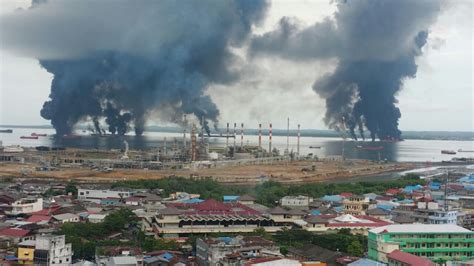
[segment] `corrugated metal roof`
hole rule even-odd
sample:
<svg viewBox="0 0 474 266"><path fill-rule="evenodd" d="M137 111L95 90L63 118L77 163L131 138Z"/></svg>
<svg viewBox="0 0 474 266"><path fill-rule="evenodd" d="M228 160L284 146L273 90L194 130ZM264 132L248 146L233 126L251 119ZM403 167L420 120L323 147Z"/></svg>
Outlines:
<svg viewBox="0 0 474 266"><path fill-rule="evenodd" d="M391 233L472 233L472 231L456 225L450 224L402 224L404 225L398 224L394 224L375 228L369 231L375 233L380 233L384 231Z"/></svg>

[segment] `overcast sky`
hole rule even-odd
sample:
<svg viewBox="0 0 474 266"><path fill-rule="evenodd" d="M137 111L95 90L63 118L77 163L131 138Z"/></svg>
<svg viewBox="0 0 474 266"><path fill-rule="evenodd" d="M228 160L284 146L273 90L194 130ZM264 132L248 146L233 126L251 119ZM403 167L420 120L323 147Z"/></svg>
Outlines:
<svg viewBox="0 0 474 266"><path fill-rule="evenodd" d="M401 111L400 128L404 130L425 130L474 131L473 40L473 14L472 1L467 0L453 2L443 10L437 22L431 29L428 45L424 47L424 53L418 60L419 69L416 78L407 80L398 96ZM286 128L286 118L290 117L292 125L300 123L303 128L327 129L322 120L325 112L324 101L319 98L311 87L315 79L324 74L333 70L335 66L329 62L292 62L282 59L262 58L248 64L248 73L241 81L230 86L212 86L207 90L220 109L222 126L227 122L244 122L247 126L256 128L258 124L272 122L275 127ZM40 67L36 59L21 57L0 48L0 124L49 124L39 114L42 104L48 97L52 76ZM303 23L308 25L332 15L336 7L328 0L274 0L264 24L253 30L257 34L266 32L275 28L280 18L284 16L296 17ZM12 12L18 8L29 7L30 0L0 0L0 15ZM161 124L156 118L150 120L150 124Z"/></svg>

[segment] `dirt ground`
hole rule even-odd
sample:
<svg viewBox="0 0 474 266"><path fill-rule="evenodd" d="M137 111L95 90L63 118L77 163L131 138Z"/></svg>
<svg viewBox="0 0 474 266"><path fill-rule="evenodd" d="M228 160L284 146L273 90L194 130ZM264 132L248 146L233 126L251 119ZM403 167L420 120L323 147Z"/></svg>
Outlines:
<svg viewBox="0 0 474 266"><path fill-rule="evenodd" d="M401 171L411 169L416 166L409 163L386 163L380 164L373 162L362 160L348 160L344 161L306 161L280 162L272 164L260 165L251 165L229 166L214 168L184 169L174 170L154 170L132 169L115 169L108 173L92 170L86 167L82 168L60 168L56 171L35 171L37 165L33 164L0 163L0 177L24 177L28 178L74 180L86 182L107 182L121 180L152 179L158 179L170 176L195 177L210 177L222 183L248 185L259 183L263 180L273 180L285 183L305 183L327 181L335 179L346 179L357 176L374 175L388 172Z"/></svg>

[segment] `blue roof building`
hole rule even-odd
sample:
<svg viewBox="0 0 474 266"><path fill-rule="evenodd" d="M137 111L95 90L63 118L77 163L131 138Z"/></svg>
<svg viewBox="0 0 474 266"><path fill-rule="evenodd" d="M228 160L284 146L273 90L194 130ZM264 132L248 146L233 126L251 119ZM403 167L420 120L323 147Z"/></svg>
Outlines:
<svg viewBox="0 0 474 266"><path fill-rule="evenodd" d="M325 195L322 199L323 201L334 202L342 202L343 198L339 195Z"/></svg>
<svg viewBox="0 0 474 266"><path fill-rule="evenodd" d="M230 195L224 195L223 197L223 201L226 202L233 202L238 200L240 196Z"/></svg>

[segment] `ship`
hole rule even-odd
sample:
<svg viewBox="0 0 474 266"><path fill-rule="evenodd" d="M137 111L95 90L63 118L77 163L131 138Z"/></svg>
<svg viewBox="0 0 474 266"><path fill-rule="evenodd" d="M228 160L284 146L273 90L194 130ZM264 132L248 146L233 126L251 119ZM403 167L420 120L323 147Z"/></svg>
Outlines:
<svg viewBox="0 0 474 266"><path fill-rule="evenodd" d="M321 149L321 146L309 146L310 149Z"/></svg>
<svg viewBox="0 0 474 266"><path fill-rule="evenodd" d="M79 135L66 134L61 137L64 139L81 139L81 136Z"/></svg>
<svg viewBox="0 0 474 266"><path fill-rule="evenodd" d="M23 148L18 145L11 145L13 146L9 146L3 147L3 152L6 153L12 153L23 152L24 150Z"/></svg>
<svg viewBox="0 0 474 266"><path fill-rule="evenodd" d="M456 151L450 150L441 150L441 154L455 155L456 153Z"/></svg>
<svg viewBox="0 0 474 266"><path fill-rule="evenodd" d="M458 149L458 152L468 152L469 153L474 152L474 150L468 150Z"/></svg>
<svg viewBox="0 0 474 266"><path fill-rule="evenodd" d="M0 129L0 133L13 133L13 130L11 129Z"/></svg>
<svg viewBox="0 0 474 266"><path fill-rule="evenodd" d="M356 148L359 149L364 150L375 151L382 150L385 148L382 146L367 146L357 145Z"/></svg>
<svg viewBox="0 0 474 266"><path fill-rule="evenodd" d="M31 132L31 136L44 137L46 137L48 135L46 134L32 133Z"/></svg>
<svg viewBox="0 0 474 266"><path fill-rule="evenodd" d="M38 136L21 136L20 139L33 139L37 140L38 138Z"/></svg>

